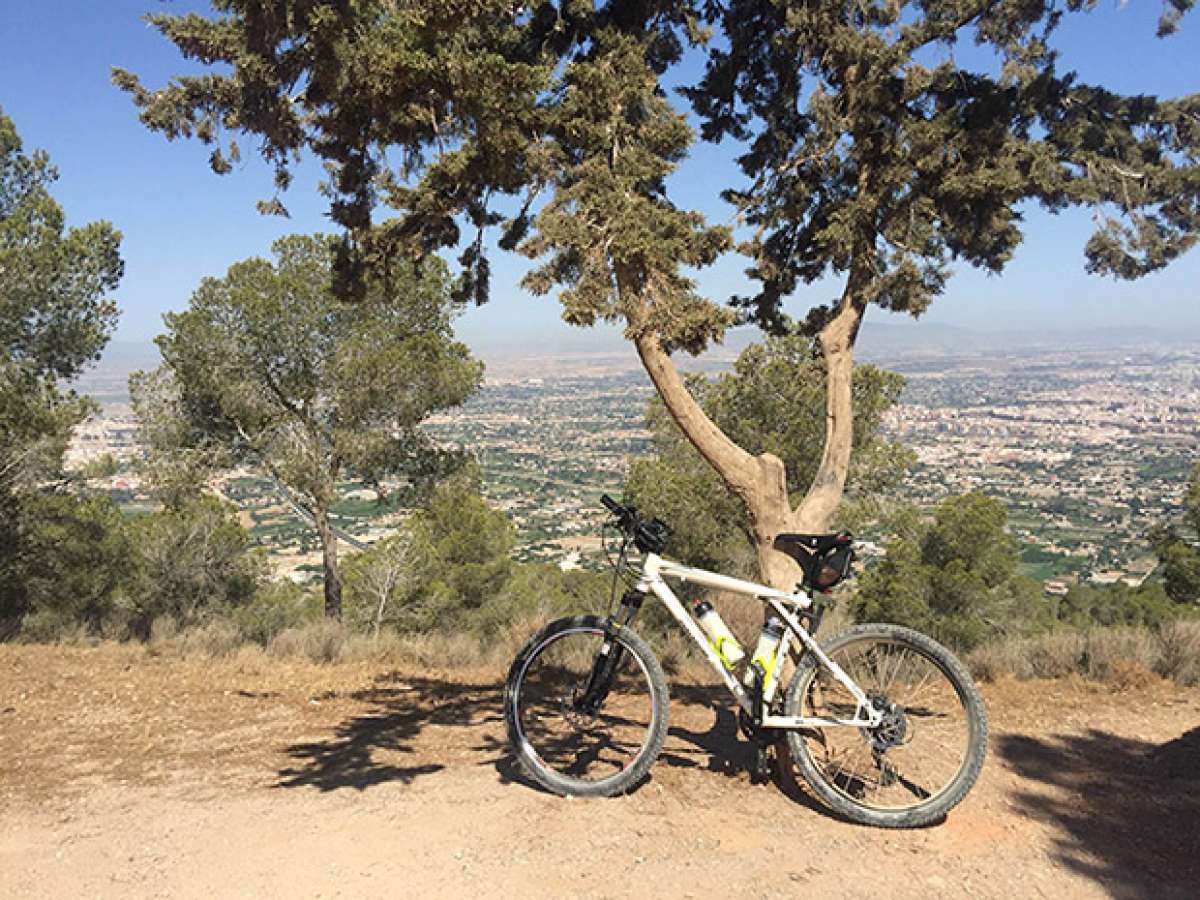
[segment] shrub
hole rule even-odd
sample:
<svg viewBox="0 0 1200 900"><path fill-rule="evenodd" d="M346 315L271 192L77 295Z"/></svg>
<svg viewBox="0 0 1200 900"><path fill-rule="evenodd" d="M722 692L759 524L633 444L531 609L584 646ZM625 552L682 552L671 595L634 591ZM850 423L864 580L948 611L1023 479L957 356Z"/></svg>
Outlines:
<svg viewBox="0 0 1200 900"><path fill-rule="evenodd" d="M316 621L322 617L322 598L289 581L267 582L257 590L250 603L233 607L228 613L230 619L244 639L265 647L281 632Z"/></svg>
<svg viewBox="0 0 1200 900"><path fill-rule="evenodd" d="M1086 648L1086 639L1084 633L1071 631L1058 631L1044 634L1023 641L1018 639L1015 645L1024 648L1031 676L1039 678L1057 678L1083 671Z"/></svg>
<svg viewBox="0 0 1200 900"><path fill-rule="evenodd" d="M243 641L236 628L227 620L214 618L201 625L193 627L181 632L171 642L184 657L198 656L210 658L225 657L237 651L242 645Z"/></svg>
<svg viewBox="0 0 1200 900"><path fill-rule="evenodd" d="M100 634L107 620L116 614L119 591L126 572L129 547L119 509L107 498L80 499L69 495L55 494L31 497L20 512L20 543L4 567L5 584L0 585L0 592L19 590L25 613L20 629L26 639L52 641L79 623L93 634Z"/></svg>
<svg viewBox="0 0 1200 900"><path fill-rule="evenodd" d="M270 656L278 658L296 657L319 663L333 663L341 660L349 632L341 623L328 619L324 619L299 627L288 628L276 635L267 646L267 651Z"/></svg>
<svg viewBox="0 0 1200 900"><path fill-rule="evenodd" d="M1039 678L1059 678L1074 674L1122 688L1133 688L1152 683L1156 674L1184 686L1200 684L1200 622L1186 620L1167 623L1155 629L1126 627L1094 628L1083 631L1058 631L1027 638L992 642L975 649L966 660L979 679L990 681L1007 675L1020 679Z"/></svg>
<svg viewBox="0 0 1200 900"><path fill-rule="evenodd" d="M265 573L265 562L251 550L249 535L238 523L233 508L211 497L202 497L139 519L131 525L134 568L128 591L133 627L144 637L156 617L172 615L182 628L199 623L220 608L235 608L251 601Z"/></svg>
<svg viewBox="0 0 1200 900"><path fill-rule="evenodd" d="M1166 623L1158 631L1160 651L1155 672L1184 686L1200 685L1200 622L1192 620Z"/></svg>
<svg viewBox="0 0 1200 900"><path fill-rule="evenodd" d="M1153 633L1144 629L1114 628L1110 629L1092 629L1087 632L1086 639L1085 676L1098 681L1111 681L1116 673L1128 674L1130 665L1134 665L1146 672L1154 671L1160 654L1159 646Z"/></svg>

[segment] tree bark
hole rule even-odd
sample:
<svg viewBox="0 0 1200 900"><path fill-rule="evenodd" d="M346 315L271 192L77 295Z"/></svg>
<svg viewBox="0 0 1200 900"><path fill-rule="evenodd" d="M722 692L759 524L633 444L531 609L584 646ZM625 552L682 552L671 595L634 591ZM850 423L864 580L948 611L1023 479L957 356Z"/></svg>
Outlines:
<svg viewBox="0 0 1200 900"><path fill-rule="evenodd" d="M322 548L324 587L324 611L326 617L340 622L342 618L342 585L338 565L337 539L332 530L328 515L328 509L322 506L313 510L313 518Z"/></svg>

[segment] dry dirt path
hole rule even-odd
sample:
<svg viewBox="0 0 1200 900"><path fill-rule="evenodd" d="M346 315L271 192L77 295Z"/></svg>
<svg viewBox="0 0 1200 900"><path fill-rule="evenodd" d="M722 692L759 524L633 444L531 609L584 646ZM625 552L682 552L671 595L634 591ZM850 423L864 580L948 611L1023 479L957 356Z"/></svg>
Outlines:
<svg viewBox="0 0 1200 900"><path fill-rule="evenodd" d="M731 716L707 706L707 688L673 685L672 728L665 752L648 783L629 798L591 801L563 800L533 790L513 771L503 746L499 688L487 674L414 675L371 664L322 666L265 660L257 653L212 663L154 657L139 648L58 649L0 646L0 897L768 897L817 895L891 897L1194 897L1200 894L1200 690L1179 690L1155 681L1118 692L1077 681L985 685L993 729L991 755L978 788L944 825L905 833L864 829L831 819L801 792L749 784Z"/></svg>

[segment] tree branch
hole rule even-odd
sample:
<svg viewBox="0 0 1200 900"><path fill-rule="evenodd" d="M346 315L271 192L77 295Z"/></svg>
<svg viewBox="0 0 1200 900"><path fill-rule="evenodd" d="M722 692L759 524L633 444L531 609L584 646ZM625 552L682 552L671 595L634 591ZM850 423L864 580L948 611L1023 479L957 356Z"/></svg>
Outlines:
<svg viewBox="0 0 1200 900"><path fill-rule="evenodd" d="M647 331L637 336L634 342L643 365L663 400L665 406L679 428L705 459L740 496L750 491L756 466L754 457L726 436L704 411L692 395L667 353L662 347L661 340L655 332Z"/></svg>

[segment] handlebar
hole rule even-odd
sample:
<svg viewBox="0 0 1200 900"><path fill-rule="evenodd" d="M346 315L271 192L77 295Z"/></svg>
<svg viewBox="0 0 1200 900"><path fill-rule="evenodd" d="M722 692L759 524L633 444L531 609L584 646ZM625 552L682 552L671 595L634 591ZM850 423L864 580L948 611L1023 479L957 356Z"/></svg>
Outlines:
<svg viewBox="0 0 1200 900"><path fill-rule="evenodd" d="M639 516L634 506L623 507L606 494L601 496L601 502L618 520L617 524L633 541L636 547L643 552L661 553L669 536L669 530L665 523L657 519L644 522Z"/></svg>

